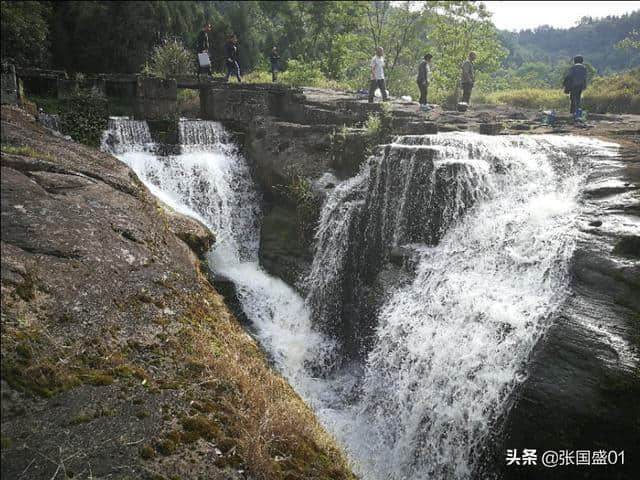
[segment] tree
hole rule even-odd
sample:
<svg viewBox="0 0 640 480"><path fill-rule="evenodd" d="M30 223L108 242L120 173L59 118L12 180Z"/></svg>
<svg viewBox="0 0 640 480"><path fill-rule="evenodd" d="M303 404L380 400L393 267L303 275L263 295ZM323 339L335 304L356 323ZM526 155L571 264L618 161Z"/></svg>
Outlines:
<svg viewBox="0 0 640 480"><path fill-rule="evenodd" d="M630 50L636 50L640 49L640 30L633 30L629 35L622 40L615 44L615 48L619 49Z"/></svg>
<svg viewBox="0 0 640 480"><path fill-rule="evenodd" d="M1 53L3 61L10 60L21 66L43 66L48 62L49 54L49 22L51 11L50 5L46 2L30 1L1 1Z"/></svg>
<svg viewBox="0 0 640 480"><path fill-rule="evenodd" d="M170 37L165 37L153 50L148 61L143 68L143 73L163 78L174 78L181 75L188 75L194 71L194 61L192 52L186 49L180 38Z"/></svg>
<svg viewBox="0 0 640 480"><path fill-rule="evenodd" d="M442 93L451 97L457 97L460 84L460 71L461 65L470 51L475 51L477 55L476 61L477 77L487 76L499 68L502 60L506 55L506 50L501 46L496 28L491 22L491 15L482 3L441 1L439 2L429 2L431 31L428 38L430 43L434 48L434 86Z"/></svg>

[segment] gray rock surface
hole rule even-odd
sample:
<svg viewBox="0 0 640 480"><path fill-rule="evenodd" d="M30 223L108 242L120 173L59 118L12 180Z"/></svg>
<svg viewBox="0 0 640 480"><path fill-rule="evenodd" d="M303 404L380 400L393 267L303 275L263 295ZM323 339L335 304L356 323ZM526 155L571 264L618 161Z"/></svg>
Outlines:
<svg viewBox="0 0 640 480"><path fill-rule="evenodd" d="M173 212L167 213L126 165L109 155L51 135L18 108L2 106L1 208L2 382L2 478L111 478L115 479L204 478L218 480L248 478L313 478L328 478L328 469L340 479L353 479L340 452L325 435L310 411L282 378L275 374L258 348L201 273L196 256L209 248L214 237L199 223ZM258 429L270 438L281 438L277 452L292 460L275 464L270 442L260 440ZM265 407L277 420L263 423Z"/></svg>

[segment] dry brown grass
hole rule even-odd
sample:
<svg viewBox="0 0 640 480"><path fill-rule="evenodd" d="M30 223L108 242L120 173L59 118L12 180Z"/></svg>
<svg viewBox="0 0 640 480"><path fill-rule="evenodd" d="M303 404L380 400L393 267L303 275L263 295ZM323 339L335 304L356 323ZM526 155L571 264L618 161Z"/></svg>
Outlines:
<svg viewBox="0 0 640 480"><path fill-rule="evenodd" d="M216 461L219 467L243 465L257 480L292 479L354 479L346 461L333 440L321 427L314 415L282 377L269 367L265 356L228 310L220 296L205 284L201 295L189 299L188 313L172 323L163 322L155 325L157 337L164 340L153 351L156 358L151 369L150 360L136 342L121 338L119 329L105 326L98 336L62 336L46 317L32 317L26 321L5 316L2 326L2 377L15 388L31 395L48 397L83 384L108 385L133 378L146 379L150 391L165 388L180 389L194 406L177 413L178 420L169 421L163 438L156 439L155 447L161 455L173 455L202 438L215 444L225 454ZM158 354L162 359L158 365Z"/></svg>
<svg viewBox="0 0 640 480"><path fill-rule="evenodd" d="M235 443L235 452L258 479L302 478L353 479L346 462L333 441L321 427L313 414L281 376L274 373L268 366L264 355L253 341L228 312L217 293L206 297L209 305L204 302L194 307L184 321L190 327L181 331L178 337L181 344L182 365L200 365L200 383L204 382L213 392L214 410L211 416L217 422L224 437L222 441Z"/></svg>

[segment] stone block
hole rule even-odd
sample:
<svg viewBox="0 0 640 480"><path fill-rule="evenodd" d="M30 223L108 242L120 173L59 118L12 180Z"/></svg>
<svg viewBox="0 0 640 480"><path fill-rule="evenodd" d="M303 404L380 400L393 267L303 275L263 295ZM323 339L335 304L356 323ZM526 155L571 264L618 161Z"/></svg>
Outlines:
<svg viewBox="0 0 640 480"><path fill-rule="evenodd" d="M136 99L134 108L136 117L146 119L160 119L176 115L177 111L177 85L175 79L168 79L168 80L150 77L138 76L136 80Z"/></svg>
<svg viewBox="0 0 640 480"><path fill-rule="evenodd" d="M177 84L175 79L163 79L152 77L138 76L136 80L136 98L158 100L177 100Z"/></svg>
<svg viewBox="0 0 640 480"><path fill-rule="evenodd" d="M269 92L262 90L242 90L231 88L221 88L212 87L201 89L201 110L204 118L212 120L224 121L249 122L255 117L269 115L271 110L270 107Z"/></svg>

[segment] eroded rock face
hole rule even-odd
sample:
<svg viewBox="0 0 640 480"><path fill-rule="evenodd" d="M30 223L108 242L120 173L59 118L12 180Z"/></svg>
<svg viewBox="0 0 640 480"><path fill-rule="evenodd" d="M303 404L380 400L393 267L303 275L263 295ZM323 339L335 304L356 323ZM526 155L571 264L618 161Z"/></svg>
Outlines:
<svg viewBox="0 0 640 480"><path fill-rule="evenodd" d="M255 477L282 478L289 473L300 478L331 468L325 477L352 478L340 453L326 439L314 417L283 379L273 373L253 340L247 335L199 270L196 255L210 248L214 237L199 223L164 210L126 165L111 156L49 134L17 109L2 107L2 376L2 478L51 478L62 461L67 473L117 478L152 478L160 474L185 478L241 479L240 469ZM277 449L293 460L276 464L270 445L261 443L256 428L268 429L270 438L292 438ZM261 421L266 405L275 417L266 424Z"/></svg>
<svg viewBox="0 0 640 480"><path fill-rule="evenodd" d="M211 249L215 241L215 236L207 227L197 220L178 213L165 204L161 204L167 218L169 228L174 234L188 245L198 256L202 256Z"/></svg>

